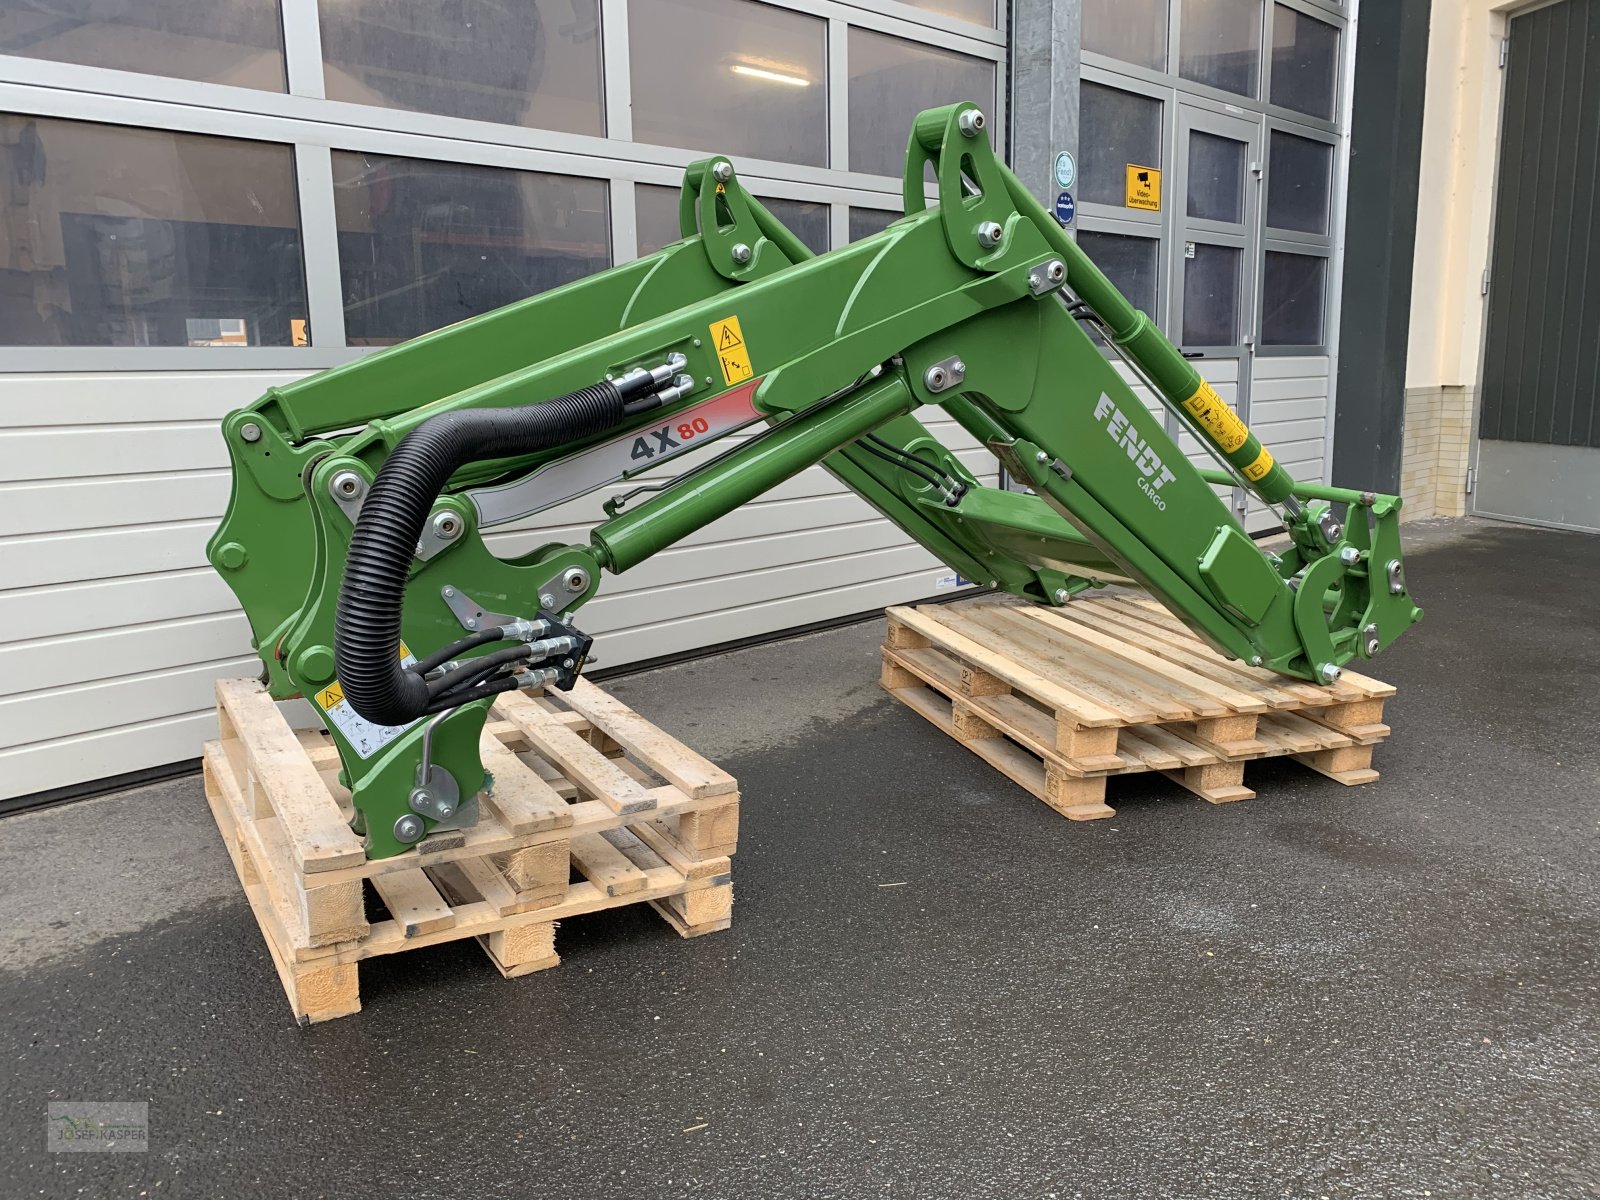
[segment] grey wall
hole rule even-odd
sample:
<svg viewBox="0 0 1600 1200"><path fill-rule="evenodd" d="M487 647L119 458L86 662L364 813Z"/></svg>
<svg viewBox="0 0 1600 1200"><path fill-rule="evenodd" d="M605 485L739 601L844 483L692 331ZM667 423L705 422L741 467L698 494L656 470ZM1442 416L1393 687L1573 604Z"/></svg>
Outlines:
<svg viewBox="0 0 1600 1200"><path fill-rule="evenodd" d="M1405 371L1407 358L1429 23L1429 0L1370 0L1362 5L1359 19L1342 300L1333 484L1395 492L1399 485L1403 437Z"/></svg>

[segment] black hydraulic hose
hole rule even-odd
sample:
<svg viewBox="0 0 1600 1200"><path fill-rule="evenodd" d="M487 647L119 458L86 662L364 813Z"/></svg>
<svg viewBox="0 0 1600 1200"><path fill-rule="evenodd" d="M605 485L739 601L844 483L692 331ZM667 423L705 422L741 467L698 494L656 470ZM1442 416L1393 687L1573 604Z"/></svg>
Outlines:
<svg viewBox="0 0 1600 1200"><path fill-rule="evenodd" d="M444 694L459 691L471 685L504 666L531 657L533 650L529 645L520 645L498 651L470 660L442 676L427 682L429 699L435 699Z"/></svg>
<svg viewBox="0 0 1600 1200"><path fill-rule="evenodd" d="M932 472L913 465L882 450L868 442L858 442L857 444L869 453L895 466L918 476L938 491L944 492L948 490L948 485Z"/></svg>
<svg viewBox="0 0 1600 1200"><path fill-rule="evenodd" d="M951 488L964 488L964 484L948 470L939 464L914 453L892 444L874 434L869 434L866 439L884 450L916 463L943 477Z"/></svg>
<svg viewBox="0 0 1600 1200"><path fill-rule="evenodd" d="M442 648L407 669L419 675L424 675L468 650L504 639L504 629L499 626L494 626L465 637Z"/></svg>
<svg viewBox="0 0 1600 1200"><path fill-rule="evenodd" d="M432 700L424 710L423 715L431 715L463 706L474 701L517 689L519 685L515 677L495 680L464 694L454 693Z"/></svg>
<svg viewBox="0 0 1600 1200"><path fill-rule="evenodd" d="M604 432L624 420L627 396L609 379L557 399L519 408L459 410L431 417L407 435L386 460L360 510L349 547L337 605L334 642L336 669L345 694L355 711L367 720L386 725L402 725L435 710L423 675L405 670L398 656L403 598L414 552L430 510L452 474L470 462L548 450Z"/></svg>

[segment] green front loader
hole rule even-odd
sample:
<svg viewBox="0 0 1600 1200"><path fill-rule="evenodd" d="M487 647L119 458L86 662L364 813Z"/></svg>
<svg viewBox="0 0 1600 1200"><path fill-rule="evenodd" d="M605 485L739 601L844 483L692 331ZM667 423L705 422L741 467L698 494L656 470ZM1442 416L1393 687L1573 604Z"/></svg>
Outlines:
<svg viewBox="0 0 1600 1200"><path fill-rule="evenodd" d="M818 462L961 575L1045 605L1061 605L1108 576L1134 579L1221 653L1301 679L1330 684L1347 661L1371 658L1421 616L1404 586L1396 497L1298 484L1145 315L1133 308L993 154L979 109L965 103L922 113L909 140L904 219L870 238L817 257L741 187L728 160L711 157L687 169L680 210L683 239L653 255L276 390L225 419L235 486L208 555L246 609L272 696L309 698L337 744L369 857L401 854L433 829L471 824L488 780L477 752L493 697L512 688L572 687L592 644L576 619L607 573L622 573ZM548 545L512 560L492 555L482 535L740 432L724 451L665 484L615 498L585 545ZM1217 458L1217 470L1196 470L1090 337L1093 326ZM983 442L1028 493L982 485L922 422L935 409ZM1279 513L1291 543L1278 554L1261 550L1214 491L1217 484L1243 487ZM924 198L930 165L939 198Z"/></svg>

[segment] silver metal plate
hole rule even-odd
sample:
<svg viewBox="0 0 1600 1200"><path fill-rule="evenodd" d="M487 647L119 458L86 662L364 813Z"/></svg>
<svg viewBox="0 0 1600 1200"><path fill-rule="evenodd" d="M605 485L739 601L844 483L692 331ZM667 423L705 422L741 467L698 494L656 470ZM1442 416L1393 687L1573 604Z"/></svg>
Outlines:
<svg viewBox="0 0 1600 1200"><path fill-rule="evenodd" d="M654 424L639 428L543 467L511 483L466 492L478 512L480 529L517 520L586 494L600 486L647 470L762 419L752 400L760 380L753 380L711 399L680 410Z"/></svg>

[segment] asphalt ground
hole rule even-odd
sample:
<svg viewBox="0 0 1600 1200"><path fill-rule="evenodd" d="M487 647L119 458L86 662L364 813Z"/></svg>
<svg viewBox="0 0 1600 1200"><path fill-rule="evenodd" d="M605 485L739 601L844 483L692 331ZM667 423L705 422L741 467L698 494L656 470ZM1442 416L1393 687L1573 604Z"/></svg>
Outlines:
<svg viewBox="0 0 1600 1200"><path fill-rule="evenodd" d="M1408 580L1428 615L1374 670L1398 686L1376 784L1350 790L1290 763L1253 764L1254 801L1213 808L1157 776L1113 780L1114 821L1069 824L878 690L881 620L615 680L610 690L738 775L744 798L733 929L684 942L647 908L577 917L559 930L560 968L505 982L470 941L363 963L363 1013L306 1030L295 1026L194 777L0 821L0 1011L4 1011L0 1196L121 1197L1590 1197L1600 1195L1600 989L1597 867L1600 538L1461 521L1411 526ZM148 1102L148 1153L46 1153L45 1106L58 1099Z"/></svg>

